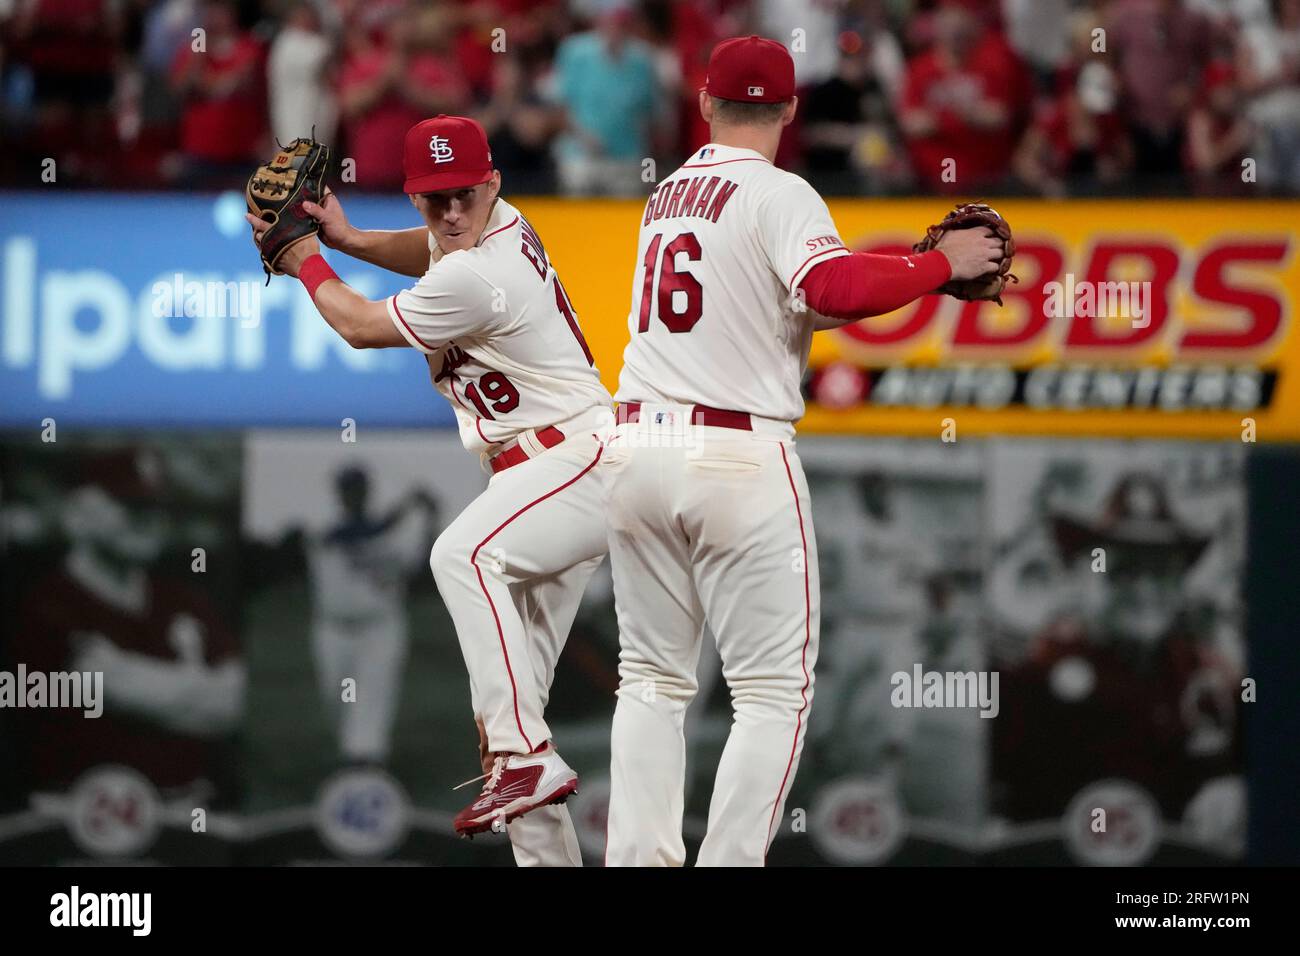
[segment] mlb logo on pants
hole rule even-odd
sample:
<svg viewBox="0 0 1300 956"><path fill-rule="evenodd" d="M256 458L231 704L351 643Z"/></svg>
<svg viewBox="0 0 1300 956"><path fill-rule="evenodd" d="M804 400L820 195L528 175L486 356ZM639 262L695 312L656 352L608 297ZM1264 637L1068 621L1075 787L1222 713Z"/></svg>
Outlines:
<svg viewBox="0 0 1300 956"><path fill-rule="evenodd" d="M667 448L690 448L696 445L695 429L693 425L691 406L662 403L642 403L638 418L640 426L627 432L622 440L624 446Z"/></svg>

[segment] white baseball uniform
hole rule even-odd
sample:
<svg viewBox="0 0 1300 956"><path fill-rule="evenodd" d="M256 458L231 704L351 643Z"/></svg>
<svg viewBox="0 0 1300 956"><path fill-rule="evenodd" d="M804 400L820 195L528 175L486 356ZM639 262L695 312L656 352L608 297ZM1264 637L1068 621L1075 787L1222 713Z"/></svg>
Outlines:
<svg viewBox="0 0 1300 956"><path fill-rule="evenodd" d="M413 569L424 539L420 532L424 522L412 517L386 525L374 520L343 523L324 535L311 538L307 549L313 597L313 648L321 691L330 713L337 718L340 749L346 759L383 761L389 753L392 726L400 696L400 679L408 642L405 602L407 577ZM356 700L342 703L340 682L348 676L356 680Z"/></svg>
<svg viewBox="0 0 1300 956"><path fill-rule="evenodd" d="M807 486L795 448L793 421L804 413L800 387L815 319L792 294L813 264L847 253L822 199L803 179L775 167L756 151L713 144L705 147L659 185L644 208L629 321L631 335L620 380L618 421L600 469L609 477L610 550L620 631L620 686L614 719L607 861L611 865L682 865L685 855L682 833L684 753L683 717L696 689L696 663L706 620L714 633L733 701L734 721L718 770L699 865L763 865L797 767L811 704L819 625L819 585Z"/></svg>
<svg viewBox="0 0 1300 956"><path fill-rule="evenodd" d="M595 469L612 420L610 395L601 383L573 309L537 235L514 207L499 199L476 246L442 256L413 287L388 300L389 316L410 344L426 354L433 384L454 405L464 446L489 458L516 456L520 462L493 474L486 489L439 535L430 558L436 582L454 622L469 674L474 712L484 720L491 751L529 753L551 737L543 715L555 666L590 576L607 551L602 475ZM535 809L508 826L519 864L580 865L577 837L563 805ZM556 429L564 439L554 445Z"/></svg>

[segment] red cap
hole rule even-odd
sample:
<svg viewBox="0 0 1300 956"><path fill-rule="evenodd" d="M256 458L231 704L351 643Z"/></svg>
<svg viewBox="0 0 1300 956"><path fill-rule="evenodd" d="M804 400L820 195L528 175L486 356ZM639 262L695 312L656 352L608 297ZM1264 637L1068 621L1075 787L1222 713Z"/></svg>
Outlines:
<svg viewBox="0 0 1300 956"><path fill-rule="evenodd" d="M479 123L468 117L441 115L422 121L409 129L405 137L403 167L405 175L404 193L423 193L476 185L489 179L493 170L491 155L485 131Z"/></svg>
<svg viewBox="0 0 1300 956"><path fill-rule="evenodd" d="M795 94L794 63L788 50L776 41L755 36L732 38L721 42L713 49L709 62L705 89L711 96L743 102L764 103L788 102Z"/></svg>

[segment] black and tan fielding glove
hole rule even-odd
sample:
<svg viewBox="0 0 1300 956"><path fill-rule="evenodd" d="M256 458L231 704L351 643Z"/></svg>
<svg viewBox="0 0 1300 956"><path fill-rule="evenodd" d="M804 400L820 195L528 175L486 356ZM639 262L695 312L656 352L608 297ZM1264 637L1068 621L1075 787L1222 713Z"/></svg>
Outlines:
<svg viewBox="0 0 1300 956"><path fill-rule="evenodd" d="M283 274L276 266L287 249L304 239L317 234L321 226L303 208L303 202L321 203L325 189L324 182L329 153L328 147L310 138L300 138L279 149L270 162L261 166L250 176L246 188L246 201L250 213L271 225L262 235L259 245L262 264L268 276Z"/></svg>

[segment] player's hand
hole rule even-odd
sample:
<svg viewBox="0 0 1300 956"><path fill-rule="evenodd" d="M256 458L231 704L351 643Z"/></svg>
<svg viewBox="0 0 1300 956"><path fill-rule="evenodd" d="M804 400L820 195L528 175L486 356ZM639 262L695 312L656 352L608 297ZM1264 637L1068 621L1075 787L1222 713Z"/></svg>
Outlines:
<svg viewBox="0 0 1300 956"><path fill-rule="evenodd" d="M993 272L998 268L1003 257L1003 243L987 228L981 228L948 230L935 246L949 259L952 280L964 280L975 279Z"/></svg>
<svg viewBox="0 0 1300 956"><path fill-rule="evenodd" d="M255 246L260 247L264 233L269 228L271 224L255 216L251 213L245 212L245 219L252 228L252 238Z"/></svg>
<svg viewBox="0 0 1300 956"><path fill-rule="evenodd" d="M320 205L310 202L303 202L303 209L320 223L321 229L319 235L321 242L328 247L346 251L348 241L355 231L348 221L338 198L327 186Z"/></svg>
<svg viewBox="0 0 1300 956"><path fill-rule="evenodd" d="M320 252L320 247L315 236L310 236L302 239L285 250L276 265L277 270L296 278L301 265L307 258ZM263 234L270 225L250 213L246 213L245 218L252 228L254 244L260 246Z"/></svg>

